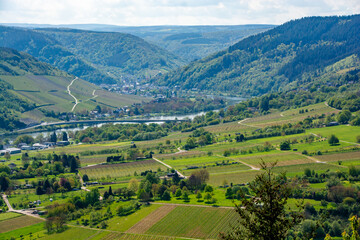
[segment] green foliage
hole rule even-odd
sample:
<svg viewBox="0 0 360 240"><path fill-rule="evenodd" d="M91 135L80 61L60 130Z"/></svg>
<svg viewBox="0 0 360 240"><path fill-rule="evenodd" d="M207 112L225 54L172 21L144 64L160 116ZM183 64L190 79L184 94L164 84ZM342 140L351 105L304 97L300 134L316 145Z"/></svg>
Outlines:
<svg viewBox="0 0 360 240"><path fill-rule="evenodd" d="M276 176L271 169L276 165L274 163L268 168L264 162L261 164L264 172L256 176L254 181L250 183L249 187L254 196L250 198L246 198L245 194L241 192L242 197L239 205L236 204L236 211L240 217L240 226L232 229L234 230L227 234L221 234L221 239L285 239L290 229L302 220L302 214L297 210L301 210L301 206L296 210L294 209L286 211L287 200L292 195L292 187L287 183L285 173Z"/></svg>
<svg viewBox="0 0 360 240"><path fill-rule="evenodd" d="M334 146L338 144L339 143L339 139L333 134L329 137L328 142L331 146Z"/></svg>
<svg viewBox="0 0 360 240"><path fill-rule="evenodd" d="M186 89L197 88L201 90L224 91L250 96L259 95L272 91L290 88L294 85L308 82L325 67L335 63L347 57L358 53L356 44L360 41L357 27L360 21L360 15L339 17L310 17L288 22L271 30L244 39L227 49L200 60L191 63L182 69L169 73L160 79L159 83L174 86L181 86Z"/></svg>
<svg viewBox="0 0 360 240"><path fill-rule="evenodd" d="M280 143L280 150L291 150L291 146L289 141L284 141Z"/></svg>

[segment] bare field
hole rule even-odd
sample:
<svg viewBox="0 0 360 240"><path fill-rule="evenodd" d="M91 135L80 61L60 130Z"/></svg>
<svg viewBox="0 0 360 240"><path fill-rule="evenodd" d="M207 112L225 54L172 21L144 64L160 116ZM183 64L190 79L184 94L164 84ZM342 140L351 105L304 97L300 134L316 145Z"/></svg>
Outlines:
<svg viewBox="0 0 360 240"><path fill-rule="evenodd" d="M360 159L360 152L349 152L347 153L342 153L332 154L326 155L316 156L316 158L322 161L333 162L331 161L348 160L355 160Z"/></svg>
<svg viewBox="0 0 360 240"><path fill-rule="evenodd" d="M7 220L1 221L0 228L0 233L2 233L10 231L32 225L37 223L44 222L40 219L34 218L35 217L25 216L20 216L22 217L18 217Z"/></svg>
<svg viewBox="0 0 360 240"><path fill-rule="evenodd" d="M161 207L157 209L149 215L144 218L132 227L126 232L131 233L135 233L140 234L144 233L149 229L155 224L162 219L167 215L174 209L177 207L172 205L171 205L167 205L165 206L161 206Z"/></svg>

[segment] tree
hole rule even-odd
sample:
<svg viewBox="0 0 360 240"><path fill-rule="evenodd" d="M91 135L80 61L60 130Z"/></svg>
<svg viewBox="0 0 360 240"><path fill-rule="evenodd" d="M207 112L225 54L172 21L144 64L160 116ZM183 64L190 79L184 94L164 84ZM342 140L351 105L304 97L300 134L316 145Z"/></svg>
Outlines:
<svg viewBox="0 0 360 240"><path fill-rule="evenodd" d="M56 144L57 140L57 137L56 132L52 132L54 133L50 134L50 142L55 142Z"/></svg>
<svg viewBox="0 0 360 240"><path fill-rule="evenodd" d="M202 195L200 191L198 191L196 197L198 200L196 201L200 202L202 197Z"/></svg>
<svg viewBox="0 0 360 240"><path fill-rule="evenodd" d="M138 190L138 188L139 184L137 179L134 178L129 181L128 189L134 192L137 192Z"/></svg>
<svg viewBox="0 0 360 240"><path fill-rule="evenodd" d="M284 141L280 143L280 150L290 150L291 149L290 142L288 141Z"/></svg>
<svg viewBox="0 0 360 240"><path fill-rule="evenodd" d="M287 182L285 172L275 176L272 170L276 163L271 164L268 168L264 162L260 164L264 172L256 176L253 182L249 183L249 187L254 196L246 199L244 191L240 191L241 197L241 204L235 204L236 210L240 217L239 226L233 228L233 230L229 233L221 233L221 239L247 239L274 240L285 239L288 233L288 230L300 223L303 218L302 214L298 211L304 207L300 203L298 209L296 210L285 209L288 199L292 193L292 188Z"/></svg>
<svg viewBox="0 0 360 240"><path fill-rule="evenodd" d="M265 112L269 110L269 99L267 97L263 97L260 102L259 105L259 109L260 107L261 112Z"/></svg>
<svg viewBox="0 0 360 240"><path fill-rule="evenodd" d="M62 132L62 141L68 141L68 134L66 132Z"/></svg>
<svg viewBox="0 0 360 240"><path fill-rule="evenodd" d="M8 178L6 173L1 173L0 176L0 190L2 191L6 191L10 186L10 179Z"/></svg>
<svg viewBox="0 0 360 240"><path fill-rule="evenodd" d="M208 202L211 200L212 196L208 191L206 194L205 192L204 199Z"/></svg>
<svg viewBox="0 0 360 240"><path fill-rule="evenodd" d="M82 178L83 181L85 182L89 181L89 178L87 174L84 174Z"/></svg>
<svg viewBox="0 0 360 240"><path fill-rule="evenodd" d="M171 200L171 196L169 192L169 191L166 190L166 192L165 190L161 197L162 200L166 200L167 201Z"/></svg>
<svg viewBox="0 0 360 240"><path fill-rule="evenodd" d="M227 188L225 195L226 199L232 199L234 194L232 190L232 188L228 187L230 188Z"/></svg>
<svg viewBox="0 0 360 240"><path fill-rule="evenodd" d="M338 144L339 142L339 140L333 133L328 140L328 143L332 146L334 146Z"/></svg>
<svg viewBox="0 0 360 240"><path fill-rule="evenodd" d="M11 156L9 152L6 152L4 156L6 160L10 160Z"/></svg>
<svg viewBox="0 0 360 240"><path fill-rule="evenodd" d="M337 121L342 124L345 124L349 122L351 118L352 115L350 111L349 110L345 110L341 112L340 112L337 117Z"/></svg>
<svg viewBox="0 0 360 240"><path fill-rule="evenodd" d="M175 195L176 198L180 198L182 194L182 192L180 188L176 190Z"/></svg>

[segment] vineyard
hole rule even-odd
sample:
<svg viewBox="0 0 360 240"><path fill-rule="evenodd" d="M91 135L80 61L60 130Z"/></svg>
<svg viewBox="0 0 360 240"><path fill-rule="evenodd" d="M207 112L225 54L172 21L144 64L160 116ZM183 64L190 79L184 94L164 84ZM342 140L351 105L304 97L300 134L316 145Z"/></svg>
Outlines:
<svg viewBox="0 0 360 240"><path fill-rule="evenodd" d="M340 161L353 160L360 160L360 153L358 152L348 152L346 153L341 153L325 155L317 156L316 158L322 161L333 162L333 161L337 161L342 160Z"/></svg>
<svg viewBox="0 0 360 240"><path fill-rule="evenodd" d="M147 230L149 229L156 223L166 216L174 209L175 209L175 206L171 206L167 205L168 206L163 206L159 208L146 217L140 221L127 231L129 233L137 233L141 234L146 233Z"/></svg>
<svg viewBox="0 0 360 240"><path fill-rule="evenodd" d="M23 228L23 227L32 225L43 221L39 219L27 216L22 216L20 217L12 218L7 220L1 221L0 228L0 233L2 233L14 230L19 228Z"/></svg>
<svg viewBox="0 0 360 240"><path fill-rule="evenodd" d="M240 158L235 158L237 159L244 162L257 167L260 167L260 164L263 160L266 164L267 163L277 162L277 166L295 165L298 164L312 163L315 162L311 160L302 155L293 153L289 152L291 153L275 154L261 155L257 156Z"/></svg>
<svg viewBox="0 0 360 240"><path fill-rule="evenodd" d="M159 167L163 172L167 169L166 167L154 160L147 160L143 161L139 161L127 163L100 165L85 167L80 169L81 174L87 174L91 180L97 180L105 178L117 178L127 176L133 176L135 172L140 175L140 173L147 170L158 171Z"/></svg>
<svg viewBox="0 0 360 240"><path fill-rule="evenodd" d="M217 234L222 231L227 231L230 226L230 222L234 223L236 219L236 214L231 214L232 210L221 208L199 207L186 207L178 206L167 215L149 229L146 233L149 234L170 236L208 239L209 238L217 238Z"/></svg>

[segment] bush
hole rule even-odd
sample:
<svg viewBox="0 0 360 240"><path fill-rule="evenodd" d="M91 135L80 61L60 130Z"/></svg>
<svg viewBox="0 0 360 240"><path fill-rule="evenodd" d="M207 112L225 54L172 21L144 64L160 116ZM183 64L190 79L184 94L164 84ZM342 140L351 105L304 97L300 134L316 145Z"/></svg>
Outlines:
<svg viewBox="0 0 360 240"><path fill-rule="evenodd" d="M280 150L291 150L290 142L288 141L283 141L285 142L281 142L280 146Z"/></svg>
<svg viewBox="0 0 360 240"><path fill-rule="evenodd" d="M337 145L339 142L339 140L333 133L328 140L328 143L332 146Z"/></svg>

